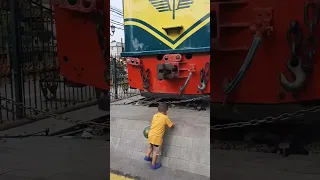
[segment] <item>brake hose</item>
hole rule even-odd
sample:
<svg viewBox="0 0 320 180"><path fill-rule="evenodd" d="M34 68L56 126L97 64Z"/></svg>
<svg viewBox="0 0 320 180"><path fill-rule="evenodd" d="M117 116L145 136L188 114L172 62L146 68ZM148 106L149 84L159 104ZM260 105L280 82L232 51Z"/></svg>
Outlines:
<svg viewBox="0 0 320 180"><path fill-rule="evenodd" d="M252 63L254 56L259 46L261 41L261 37L257 35L255 35L250 49L246 57L244 62L239 71L236 77L229 83L227 85L224 89L224 94L227 95L231 93L240 82L243 78L244 76L247 72Z"/></svg>

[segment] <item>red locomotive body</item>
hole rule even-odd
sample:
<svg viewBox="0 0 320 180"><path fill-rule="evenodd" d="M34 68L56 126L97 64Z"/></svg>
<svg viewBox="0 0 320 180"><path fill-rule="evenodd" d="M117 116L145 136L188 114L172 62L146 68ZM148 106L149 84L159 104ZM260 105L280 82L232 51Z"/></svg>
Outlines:
<svg viewBox="0 0 320 180"><path fill-rule="evenodd" d="M141 90L147 90L141 94L147 96L162 96L178 98L178 96L183 97L189 97L197 95L210 94L209 68L210 55L204 53L194 54L193 59L187 59L185 55L177 54L167 54L163 56L161 60L157 60L157 57L149 56L138 58L128 58L127 62L128 66L129 82L131 87L140 89ZM205 82L201 83L201 72L204 76L207 72ZM168 74L164 74L167 69Z"/></svg>
<svg viewBox="0 0 320 180"><path fill-rule="evenodd" d="M110 36L109 22L110 16L110 2L105 0L52 0L55 15L59 64L61 73L69 84L89 85L100 89L107 90L109 89L109 60L108 47Z"/></svg>
<svg viewBox="0 0 320 180"><path fill-rule="evenodd" d="M254 0L217 0L211 2L211 8L213 25L212 30L216 36L211 38L212 61L211 93L212 109L212 114L215 119L225 120L245 121L262 118L269 116L277 116L287 112L294 112L301 109L314 106L320 98L319 83L320 74L318 60L320 56L318 44L320 35L319 16L319 1L297 0L268 1ZM231 106L223 106L231 104L232 108L221 108Z"/></svg>

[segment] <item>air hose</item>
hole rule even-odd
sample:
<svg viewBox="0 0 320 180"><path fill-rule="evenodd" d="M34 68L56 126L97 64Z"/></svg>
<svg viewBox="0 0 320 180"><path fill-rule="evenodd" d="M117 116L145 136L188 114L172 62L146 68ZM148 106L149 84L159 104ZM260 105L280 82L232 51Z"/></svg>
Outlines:
<svg viewBox="0 0 320 180"><path fill-rule="evenodd" d="M224 89L224 93L225 95L229 95L235 88L240 82L243 78L244 76L247 72L252 63L254 56L259 46L261 41L261 37L257 35L255 35L250 49L246 57L244 62L239 71L236 77L229 83L227 85Z"/></svg>

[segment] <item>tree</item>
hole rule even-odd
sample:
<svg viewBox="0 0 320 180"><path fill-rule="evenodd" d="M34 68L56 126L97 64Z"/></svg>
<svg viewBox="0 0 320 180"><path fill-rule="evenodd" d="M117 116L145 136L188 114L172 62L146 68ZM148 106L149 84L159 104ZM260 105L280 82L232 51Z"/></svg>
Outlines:
<svg viewBox="0 0 320 180"><path fill-rule="evenodd" d="M114 66L113 64L116 60L116 76L118 77L116 77L118 81L122 81L126 80L127 74L126 69L126 65L122 63L119 59L113 60L115 59L111 58L110 63L110 76L112 80L115 78L114 75Z"/></svg>

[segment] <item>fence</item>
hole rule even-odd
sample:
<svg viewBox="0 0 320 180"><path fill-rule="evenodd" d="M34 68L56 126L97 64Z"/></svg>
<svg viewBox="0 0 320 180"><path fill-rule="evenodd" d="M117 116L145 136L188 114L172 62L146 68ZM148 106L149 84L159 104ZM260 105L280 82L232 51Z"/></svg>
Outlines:
<svg viewBox="0 0 320 180"><path fill-rule="evenodd" d="M110 65L110 73L111 73L110 77L111 82L110 83L111 87L110 88L110 97L111 101L114 101L131 97L140 94L140 91L137 89L131 89L128 83L128 75L126 69L126 64L124 60L124 62L119 58L111 58Z"/></svg>
<svg viewBox="0 0 320 180"><path fill-rule="evenodd" d="M33 119L37 118L39 114L39 110L46 112L58 111L60 109L69 109L66 107L75 107L76 105L90 102L97 97L94 87L69 87L64 83L63 79L60 75L57 60L57 54L54 19L54 13L48 0L0 0L0 89L1 101L0 124L24 118Z"/></svg>

